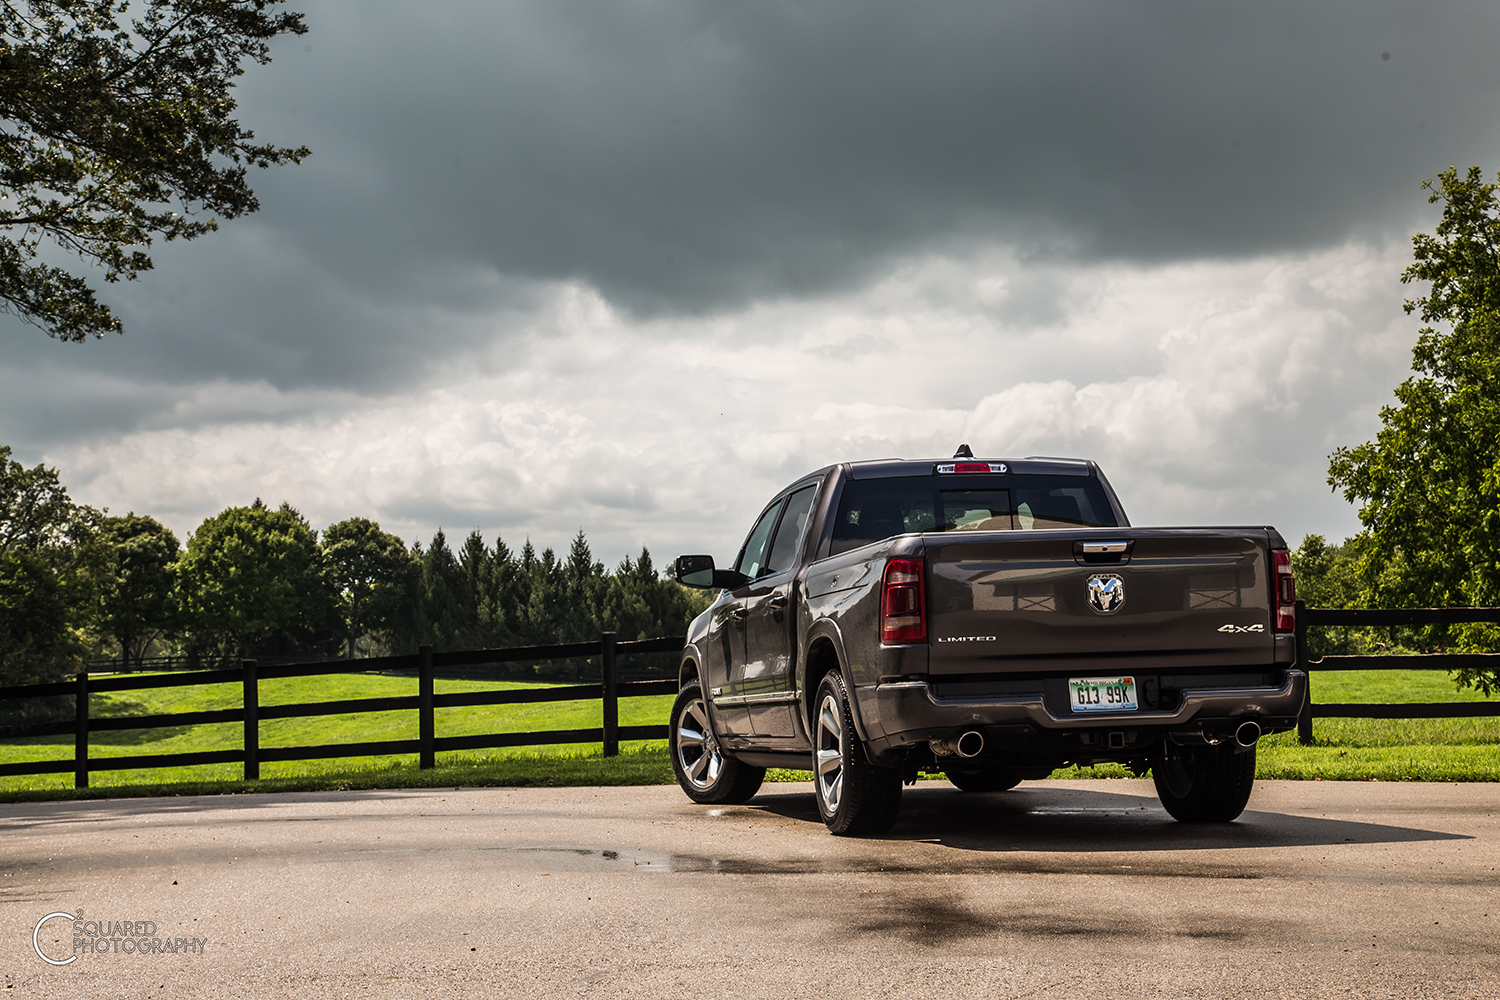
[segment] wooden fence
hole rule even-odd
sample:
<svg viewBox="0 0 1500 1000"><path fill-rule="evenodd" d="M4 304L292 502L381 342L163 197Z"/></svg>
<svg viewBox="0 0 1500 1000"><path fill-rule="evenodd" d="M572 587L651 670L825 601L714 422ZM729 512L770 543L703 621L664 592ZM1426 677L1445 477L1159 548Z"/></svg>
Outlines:
<svg viewBox="0 0 1500 1000"><path fill-rule="evenodd" d="M0 764L0 777L73 771L77 788L88 787L90 771L158 768L242 762L245 780L258 780L261 762L415 753L421 768L432 768L438 751L600 742L606 756L617 755L620 740L666 739L667 724L621 727L618 723L618 698L676 693L676 679L619 681L618 656L681 651L684 639L675 637L619 642L614 633L603 633L598 641L543 646L434 653L429 645L408 656L264 665L246 659L239 669L215 669L151 675L113 676L91 680L86 671L71 682L0 688L0 700L72 695L76 714L72 721L0 726L0 739L74 733L74 759ZM1451 671L1463 667L1500 670L1500 654L1375 655L1307 657L1308 627L1391 627L1500 622L1500 608L1396 609L1308 609L1297 603L1297 664L1306 671L1411 669ZM435 734L436 708L585 700L601 700L601 728L448 736ZM394 710L418 711L418 739L261 748L259 724L263 720ZM436 669L531 661L600 656L602 683L491 691L433 693ZM370 671L416 671L417 694L261 707L258 685L263 680ZM240 721L244 727L242 748L172 754L90 757L89 733ZM205 684L240 684L243 704L238 708L141 716L90 718L89 694ZM1500 701L1384 704L1312 704L1310 691L1297 726L1302 743L1312 743L1313 718L1500 717Z"/></svg>
<svg viewBox="0 0 1500 1000"><path fill-rule="evenodd" d="M620 740L666 739L668 725L619 726L618 698L676 693L677 679L619 681L618 656L681 651L684 639L675 637L620 642L608 631L594 642L435 653L426 645L416 655L271 665L245 660L240 668L91 679L86 671L70 682L0 688L0 700L73 695L74 720L0 726L0 739L75 734L73 759L0 764L0 777L73 772L76 788L88 787L90 771L158 768L242 762L245 780L259 780L261 762L417 753L421 769L434 767L436 752L501 747L601 742L606 756L617 755ZM598 699L603 703L601 728L440 736L435 731L436 708L583 700ZM263 720L394 710L417 710L419 738L291 747L260 747L259 723ZM601 657L602 683L434 694L436 669L511 662L531 662L591 656ZM411 695L260 706L258 685L263 680L370 671L416 671L417 692ZM89 751L90 732L242 722L242 748L169 754L91 758ZM89 694L208 684L240 684L243 698L240 708L126 717L90 718Z"/></svg>
<svg viewBox="0 0 1500 1000"><path fill-rule="evenodd" d="M1311 675L1316 671L1381 670L1434 670L1451 671L1465 667L1500 671L1500 654L1339 655L1309 660L1307 648L1307 628L1317 626L1352 627L1390 627L1479 623L1500 623L1500 608L1380 609L1306 609L1300 600L1297 604L1297 663ZM1309 693L1298 723L1299 741L1306 745L1313 742L1312 720L1316 717L1396 719L1500 716L1500 702L1399 703L1395 704L1357 703L1312 703L1310 680Z"/></svg>

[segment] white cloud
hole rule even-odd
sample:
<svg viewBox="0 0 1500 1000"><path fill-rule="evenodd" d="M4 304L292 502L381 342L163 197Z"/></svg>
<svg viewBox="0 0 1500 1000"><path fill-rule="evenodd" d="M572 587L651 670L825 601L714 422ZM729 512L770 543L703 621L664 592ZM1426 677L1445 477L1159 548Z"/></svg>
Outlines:
<svg viewBox="0 0 1500 1000"><path fill-rule="evenodd" d="M631 321L586 287L551 285L531 315L500 314L485 345L461 354L411 389L380 395L279 390L264 383L217 382L171 400L136 430L101 431L45 454L86 502L156 514L184 535L202 518L229 504L290 501L320 527L350 515L372 516L405 537L426 540L436 527L561 547L580 526L607 562L649 545L660 561L685 550L730 556L763 501L794 476L831 462L890 456L944 456L962 440L990 455L1071 454L1099 460L1137 523L1274 523L1295 542L1306 530L1341 536L1356 528L1351 510L1324 485L1327 451L1373 434L1376 411L1407 367L1413 325L1400 311L1402 247L1353 244L1314 255L1151 268L1102 265L1061 271L1004 253L907 261L867 289L814 301L765 303L701 320Z"/></svg>

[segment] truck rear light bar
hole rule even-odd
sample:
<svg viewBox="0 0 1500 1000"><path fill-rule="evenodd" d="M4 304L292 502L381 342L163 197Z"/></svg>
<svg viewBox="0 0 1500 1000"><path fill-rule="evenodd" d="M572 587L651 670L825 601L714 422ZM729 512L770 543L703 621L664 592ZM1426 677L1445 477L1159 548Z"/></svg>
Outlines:
<svg viewBox="0 0 1500 1000"><path fill-rule="evenodd" d="M881 642L885 644L903 644L924 643L927 638L923 560L893 559L887 565L884 573L881 606Z"/></svg>
<svg viewBox="0 0 1500 1000"><path fill-rule="evenodd" d="M1290 553L1285 549L1272 549L1271 553L1272 567L1272 604L1275 618L1274 631L1283 633L1294 632L1296 627L1296 591Z"/></svg>
<svg viewBox="0 0 1500 1000"><path fill-rule="evenodd" d="M964 462L960 463L946 463L937 465L935 471L939 474L1004 473L1008 472L1008 466L1003 463L971 462Z"/></svg>

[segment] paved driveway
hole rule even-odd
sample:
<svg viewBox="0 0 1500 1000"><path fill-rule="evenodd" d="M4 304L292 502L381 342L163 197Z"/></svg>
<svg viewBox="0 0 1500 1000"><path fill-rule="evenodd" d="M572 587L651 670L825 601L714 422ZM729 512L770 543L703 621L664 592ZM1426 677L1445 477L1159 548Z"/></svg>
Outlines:
<svg viewBox="0 0 1500 1000"><path fill-rule="evenodd" d="M1261 782L1242 821L1216 830L1175 825L1157 805L1149 781L1033 782L1005 794L970 796L933 781L908 790L902 821L888 838L833 839L818 821L808 785L772 785L747 807L694 807L674 788L387 791L0 805L0 933L6 997L444 997L451 996L666 997L1500 997L1500 786ZM37 937L50 958L78 960L52 968L32 950L33 929L46 913L83 911L76 926L54 917Z"/></svg>

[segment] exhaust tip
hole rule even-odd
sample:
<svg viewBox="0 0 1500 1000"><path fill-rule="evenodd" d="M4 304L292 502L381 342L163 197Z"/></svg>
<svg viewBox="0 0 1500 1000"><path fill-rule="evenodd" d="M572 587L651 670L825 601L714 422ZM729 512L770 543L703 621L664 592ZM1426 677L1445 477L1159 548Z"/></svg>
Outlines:
<svg viewBox="0 0 1500 1000"><path fill-rule="evenodd" d="M1245 721L1235 730L1235 740L1240 747L1248 749L1255 746L1263 731L1257 722Z"/></svg>
<svg viewBox="0 0 1500 1000"><path fill-rule="evenodd" d="M969 730L958 736L929 741L929 745L933 753L938 756L958 756L964 758L971 758L980 754L983 750L985 742L982 733L976 730Z"/></svg>

